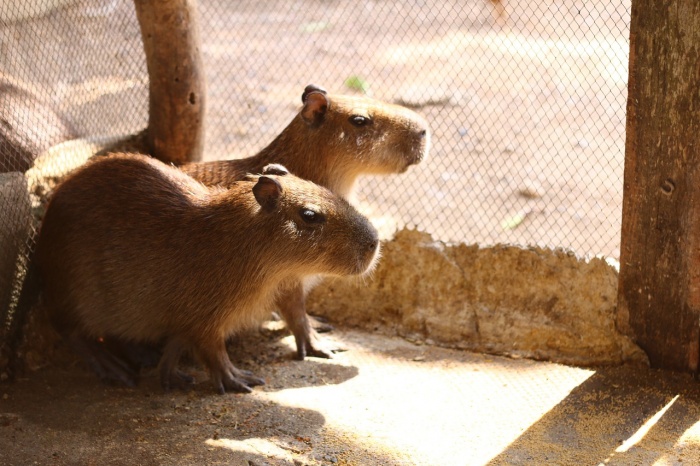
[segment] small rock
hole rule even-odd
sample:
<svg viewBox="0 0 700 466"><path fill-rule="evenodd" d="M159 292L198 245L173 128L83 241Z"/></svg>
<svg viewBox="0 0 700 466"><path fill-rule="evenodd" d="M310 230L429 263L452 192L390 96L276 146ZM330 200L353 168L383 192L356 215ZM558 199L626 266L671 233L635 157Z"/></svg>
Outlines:
<svg viewBox="0 0 700 466"><path fill-rule="evenodd" d="M587 148L589 147L589 143L586 139L582 138L577 141L576 146L580 148Z"/></svg>
<svg viewBox="0 0 700 466"><path fill-rule="evenodd" d="M163 404L159 401L155 400L151 400L149 404L149 406L151 409L158 410L162 408L163 406Z"/></svg>
<svg viewBox="0 0 700 466"><path fill-rule="evenodd" d="M541 198L544 194L544 189L541 184L535 181L531 180L527 180L519 190L520 195L529 199L534 199Z"/></svg>
<svg viewBox="0 0 700 466"><path fill-rule="evenodd" d="M438 87L430 86L412 86L401 91L395 100L398 104L416 108L432 105L446 104L450 102L452 96L445 90Z"/></svg>
<svg viewBox="0 0 700 466"><path fill-rule="evenodd" d="M507 143L504 148L503 151L505 153L512 153L514 152L516 148L514 144L512 143Z"/></svg>
<svg viewBox="0 0 700 466"><path fill-rule="evenodd" d="M461 127L457 129L459 136L463 137L467 136L469 133L469 129L464 127Z"/></svg>
<svg viewBox="0 0 700 466"><path fill-rule="evenodd" d="M418 362L425 361L425 356L421 355L414 357L413 360L414 361Z"/></svg>

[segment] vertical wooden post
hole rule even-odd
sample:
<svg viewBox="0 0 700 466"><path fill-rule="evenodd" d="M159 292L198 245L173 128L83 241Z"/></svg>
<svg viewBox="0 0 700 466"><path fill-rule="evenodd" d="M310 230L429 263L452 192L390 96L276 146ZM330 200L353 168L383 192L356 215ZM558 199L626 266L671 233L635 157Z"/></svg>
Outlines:
<svg viewBox="0 0 700 466"><path fill-rule="evenodd" d="M625 162L621 258L619 289L618 326L629 333L648 354L652 366L697 373L700 348L700 0L632 0L630 37L629 90L627 110L627 132Z"/></svg>
<svg viewBox="0 0 700 466"><path fill-rule="evenodd" d="M200 41L197 15L196 0L134 0L145 51L150 82L149 87L149 119L146 142L151 155L163 161L178 164L201 160L204 134L205 87L200 52Z"/></svg>

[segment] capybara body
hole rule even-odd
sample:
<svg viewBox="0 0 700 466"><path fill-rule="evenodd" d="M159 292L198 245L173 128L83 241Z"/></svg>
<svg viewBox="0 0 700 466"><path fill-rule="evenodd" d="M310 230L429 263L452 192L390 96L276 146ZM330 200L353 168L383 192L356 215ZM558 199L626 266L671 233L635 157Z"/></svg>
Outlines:
<svg viewBox="0 0 700 466"><path fill-rule="evenodd" d="M185 164L179 168L206 185L230 186L248 173L258 173L266 164L277 163L284 165L291 173L325 187L347 199L351 199L357 178L364 174L380 174L403 173L412 165L419 163L427 156L430 144L430 135L427 123L421 116L407 108L360 96L330 95L317 86L308 85L302 95L303 108L273 142L256 155L242 159ZM333 351L324 346L311 326L305 310L305 285L300 279L286 282L276 303L287 325L295 336L298 359L304 359L307 354L322 357L331 357Z"/></svg>
<svg viewBox="0 0 700 466"><path fill-rule="evenodd" d="M282 281L311 274L362 274L373 264L378 248L377 233L368 221L344 200L314 184L285 173L283 167L270 166L262 176L250 176L225 188L208 188L174 168L142 155L117 154L92 161L67 178L56 190L49 203L36 248L36 264L43 290L43 301L56 328L81 353L98 373L130 383L130 375L95 342L102 337L133 343L164 344L164 352L160 362L161 382L165 388L189 379L176 369L181 353L191 349L208 368L217 390L247 391L264 381L233 366L225 350L225 338L259 319L262 312L269 311Z"/></svg>

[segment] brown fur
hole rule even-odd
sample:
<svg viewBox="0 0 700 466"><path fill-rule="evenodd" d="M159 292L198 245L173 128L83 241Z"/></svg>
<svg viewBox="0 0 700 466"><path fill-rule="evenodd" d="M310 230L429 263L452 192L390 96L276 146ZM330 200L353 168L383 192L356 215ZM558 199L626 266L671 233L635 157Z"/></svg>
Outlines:
<svg viewBox="0 0 700 466"><path fill-rule="evenodd" d="M218 390L250 391L249 385L261 384L263 380L232 366L225 349L225 339L234 332L256 321L262 311L269 311L281 282L309 274L362 274L373 263L378 246L377 234L371 224L345 201L324 188L291 175L276 175L277 169L264 176L250 176L226 188L208 188L174 168L144 156L119 154L93 161L67 178L56 190L48 206L36 249L36 262L43 287L43 299L56 329L91 360L105 360L93 343L100 336L138 343L166 343L160 367L164 388L181 376L175 368L182 352L191 348L209 369ZM305 208L325 217L325 222L310 222L304 219ZM105 373L116 369L106 362Z"/></svg>
<svg viewBox="0 0 700 466"><path fill-rule="evenodd" d="M429 149L430 137L426 121L418 114L407 108L360 96L328 95L320 88L310 85L303 94L304 106L277 138L259 153L249 158L185 164L179 168L206 185L219 185L228 186L244 177L246 173L258 173L267 164L278 163L284 166L297 176L328 188L335 193L347 198L351 195L357 178L364 174L381 174L402 173L425 158ZM369 123L357 127L350 119L358 116L369 118Z"/></svg>
<svg viewBox="0 0 700 466"><path fill-rule="evenodd" d="M402 173L425 158L429 150L430 138L427 123L421 116L406 108L359 96L328 95L321 88L311 85L305 89L302 99L304 105L298 114L274 141L255 156L242 159L186 164L179 168L204 184L229 186L249 173L257 173L268 163L280 163L296 175L325 187L347 199L351 199L357 178L364 174L379 174ZM305 308L305 294L303 282L292 280L286 284L277 304L289 328L295 336L298 356L302 360L307 354L331 358L331 352L323 346L309 323ZM359 116L367 119L364 125L353 124Z"/></svg>

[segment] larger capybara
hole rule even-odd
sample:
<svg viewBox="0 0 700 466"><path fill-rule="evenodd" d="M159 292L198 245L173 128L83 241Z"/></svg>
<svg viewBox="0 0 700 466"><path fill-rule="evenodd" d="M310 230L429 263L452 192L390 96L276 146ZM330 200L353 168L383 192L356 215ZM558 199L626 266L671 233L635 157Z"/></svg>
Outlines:
<svg viewBox="0 0 700 466"><path fill-rule="evenodd" d="M377 233L369 221L344 200L327 189L287 173L283 167L274 165L261 169L262 175L250 175L226 188L208 188L177 169L145 156L117 154L95 160L70 175L56 190L50 200L37 242L35 262L45 306L56 329L101 376L131 384L135 383L134 375L98 341L103 337L127 342L165 345L159 366L163 388L191 380L176 368L183 352L190 349L205 364L218 391L246 392L263 380L232 365L224 344L229 335L259 320L262 314L270 311L283 281L316 274L352 275L365 273L374 264L379 246Z"/></svg>

